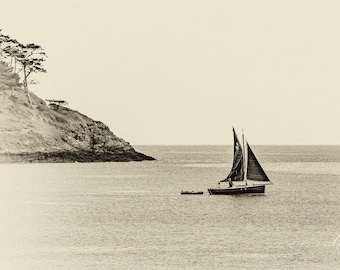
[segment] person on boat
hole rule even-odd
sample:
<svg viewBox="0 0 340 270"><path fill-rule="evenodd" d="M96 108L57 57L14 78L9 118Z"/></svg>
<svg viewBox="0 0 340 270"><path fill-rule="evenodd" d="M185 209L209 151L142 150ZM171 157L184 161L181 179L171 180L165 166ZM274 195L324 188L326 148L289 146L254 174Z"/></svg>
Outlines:
<svg viewBox="0 0 340 270"><path fill-rule="evenodd" d="M229 179L229 187L232 187L233 185L230 177Z"/></svg>

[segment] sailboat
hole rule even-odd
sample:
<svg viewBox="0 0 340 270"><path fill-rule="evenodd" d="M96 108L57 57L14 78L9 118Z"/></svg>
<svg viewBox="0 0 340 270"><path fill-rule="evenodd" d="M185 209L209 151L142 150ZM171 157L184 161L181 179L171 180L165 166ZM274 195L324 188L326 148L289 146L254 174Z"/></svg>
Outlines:
<svg viewBox="0 0 340 270"><path fill-rule="evenodd" d="M219 186L216 188L209 188L208 191L210 195L231 195L259 193L265 193L265 185L272 184L270 180L264 171L254 154L248 143L246 142L247 151L243 151L242 147L239 141L236 133L233 127L234 141L234 151L233 164L230 172L227 177L219 182ZM228 187L222 187L221 184L228 184ZM243 142L243 147L245 150L244 143L244 137L242 134Z"/></svg>

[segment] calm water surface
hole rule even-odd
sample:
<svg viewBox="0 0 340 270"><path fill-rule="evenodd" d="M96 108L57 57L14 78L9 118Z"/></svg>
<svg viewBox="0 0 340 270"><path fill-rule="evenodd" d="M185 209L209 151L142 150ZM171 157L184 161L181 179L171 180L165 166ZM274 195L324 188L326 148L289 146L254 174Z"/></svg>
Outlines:
<svg viewBox="0 0 340 270"><path fill-rule="evenodd" d="M255 196L208 196L207 188L213 186L227 175L231 166L232 150L231 146L141 146L136 149L159 159L154 162L71 164L0 164L0 269L31 270L92 269L340 269L340 241L335 241L340 234L340 146L253 146L254 151L274 185L268 186L265 195ZM206 191L203 196L180 196L180 190Z"/></svg>

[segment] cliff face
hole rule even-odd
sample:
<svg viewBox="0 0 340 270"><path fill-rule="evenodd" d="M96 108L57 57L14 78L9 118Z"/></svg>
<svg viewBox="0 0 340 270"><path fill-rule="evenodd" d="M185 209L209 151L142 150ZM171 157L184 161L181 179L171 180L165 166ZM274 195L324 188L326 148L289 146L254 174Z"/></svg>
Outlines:
<svg viewBox="0 0 340 270"><path fill-rule="evenodd" d="M65 107L53 105L49 106L42 100L31 92L30 95L32 101L33 107L31 107L26 94L20 87L18 80L10 70L6 70L6 65L0 62L0 158L0 162L76 162L125 161L132 161L153 160L153 158L135 151L131 145L111 132L108 127L99 121L95 121L84 115L78 112Z"/></svg>

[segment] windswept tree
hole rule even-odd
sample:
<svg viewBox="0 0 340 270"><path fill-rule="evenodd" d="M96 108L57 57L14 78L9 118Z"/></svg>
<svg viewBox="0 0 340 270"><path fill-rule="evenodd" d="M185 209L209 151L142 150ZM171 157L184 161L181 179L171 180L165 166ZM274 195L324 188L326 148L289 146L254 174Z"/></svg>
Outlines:
<svg viewBox="0 0 340 270"><path fill-rule="evenodd" d="M4 55L4 53L3 49L8 46L8 40L10 40L10 37L7 35L5 35L1 33L2 31L2 29L0 29L0 55L3 59Z"/></svg>
<svg viewBox="0 0 340 270"><path fill-rule="evenodd" d="M10 57L10 66L13 68L15 73L17 69L17 59L20 54L20 44L17 40L9 38L8 36L5 36L7 42L3 43L7 45L2 48L3 53L5 57ZM13 59L14 61L14 68L13 65Z"/></svg>
<svg viewBox="0 0 340 270"><path fill-rule="evenodd" d="M12 39L8 36L1 34L1 28L0 31L0 47L5 56L11 58L11 65L14 58L15 64L14 68L16 72L16 64L17 62L21 64L21 70L23 74L23 82L24 90L27 94L31 107L32 105L31 99L30 97L28 87L28 78L31 73L46 72L46 70L43 66L43 62L45 61L47 56L41 46L33 43L26 44L26 45L22 44L16 40Z"/></svg>
<svg viewBox="0 0 340 270"><path fill-rule="evenodd" d="M46 72L46 70L43 66L43 63L46 59L46 55L44 51L40 45L36 45L36 44L31 43L26 45L20 44L19 45L18 50L14 51L17 61L22 65L23 77L24 90L28 93L28 83L27 83L29 75L32 73L41 72Z"/></svg>
<svg viewBox="0 0 340 270"><path fill-rule="evenodd" d="M14 55L15 55L17 51L16 47L19 43L15 40L10 38L10 36L2 34L2 29L0 29L0 60L8 63L7 67L8 67L7 71L8 73L6 79L6 83L4 83L12 89L12 95L14 87L18 86L21 84L19 83L20 79L19 75L16 71L16 63L17 63L16 59ZM10 56L10 65L8 62L8 56ZM13 62L14 64L14 74L13 71ZM7 51L10 47L10 51ZM7 48L7 49L5 52L5 48Z"/></svg>

